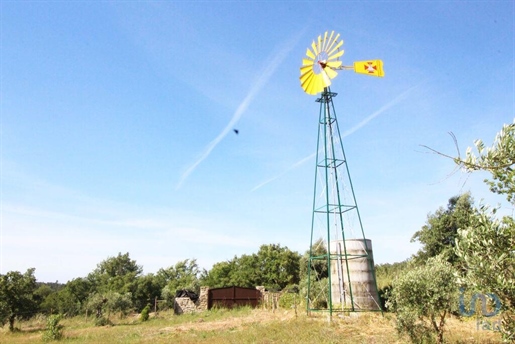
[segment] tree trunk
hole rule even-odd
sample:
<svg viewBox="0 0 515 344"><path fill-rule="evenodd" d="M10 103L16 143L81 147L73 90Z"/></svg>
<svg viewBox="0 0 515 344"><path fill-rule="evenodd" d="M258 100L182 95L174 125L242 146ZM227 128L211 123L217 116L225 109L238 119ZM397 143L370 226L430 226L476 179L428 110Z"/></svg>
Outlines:
<svg viewBox="0 0 515 344"><path fill-rule="evenodd" d="M443 336L444 334L445 318L447 311L444 311L440 318L440 321L438 335L438 341L436 341L440 344L443 344L444 342Z"/></svg>
<svg viewBox="0 0 515 344"><path fill-rule="evenodd" d="M14 331L14 327L15 315L11 315L10 317L9 315L9 329L12 333Z"/></svg>

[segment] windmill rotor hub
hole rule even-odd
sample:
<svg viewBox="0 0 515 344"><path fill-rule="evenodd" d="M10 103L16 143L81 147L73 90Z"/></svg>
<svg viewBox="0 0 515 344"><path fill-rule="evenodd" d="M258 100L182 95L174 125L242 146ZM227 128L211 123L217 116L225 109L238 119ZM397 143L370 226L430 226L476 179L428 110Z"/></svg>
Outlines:
<svg viewBox="0 0 515 344"><path fill-rule="evenodd" d="M318 63L313 65L313 71L315 74L319 74L327 67L327 63L328 57L327 52L323 51L317 55L317 59L316 59Z"/></svg>

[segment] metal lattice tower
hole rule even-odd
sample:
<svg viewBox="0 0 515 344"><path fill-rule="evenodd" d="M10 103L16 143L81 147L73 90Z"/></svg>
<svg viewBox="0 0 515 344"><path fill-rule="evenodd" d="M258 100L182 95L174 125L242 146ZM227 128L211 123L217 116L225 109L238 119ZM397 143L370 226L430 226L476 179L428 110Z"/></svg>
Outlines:
<svg viewBox="0 0 515 344"><path fill-rule="evenodd" d="M372 251L371 241L365 238L362 224L343 147L342 140L334 107L333 99L337 94L330 91L329 87L340 70L352 70L357 73L378 77L384 77L383 64L381 60L354 61L353 66L344 66L339 58L344 55L343 42L338 33L326 31L323 35L319 35L307 49L300 68L300 83L303 90L310 95L317 95L320 91L321 95L317 100L320 104L312 223L308 266L307 311L328 310L330 315L335 311L349 311L380 310Z"/></svg>
<svg viewBox="0 0 515 344"><path fill-rule="evenodd" d="M325 87L320 97L316 101L320 103L315 178L309 259L308 264L307 311L329 311L330 316L335 312L348 312L380 310L371 244L365 237L349 171L333 101L337 93L331 92L329 87ZM371 272L372 280L362 281L352 266L358 260Z"/></svg>

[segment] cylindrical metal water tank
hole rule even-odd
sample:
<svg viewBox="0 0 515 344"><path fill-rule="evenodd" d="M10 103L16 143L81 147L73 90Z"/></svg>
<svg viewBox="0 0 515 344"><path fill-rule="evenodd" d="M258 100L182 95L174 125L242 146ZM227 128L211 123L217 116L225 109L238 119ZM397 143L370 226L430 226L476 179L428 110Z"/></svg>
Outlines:
<svg viewBox="0 0 515 344"><path fill-rule="evenodd" d="M344 241L340 240L332 241L330 245L331 255L331 294L333 309L362 310L380 310L378 295L374 273L374 264L371 239L349 239Z"/></svg>

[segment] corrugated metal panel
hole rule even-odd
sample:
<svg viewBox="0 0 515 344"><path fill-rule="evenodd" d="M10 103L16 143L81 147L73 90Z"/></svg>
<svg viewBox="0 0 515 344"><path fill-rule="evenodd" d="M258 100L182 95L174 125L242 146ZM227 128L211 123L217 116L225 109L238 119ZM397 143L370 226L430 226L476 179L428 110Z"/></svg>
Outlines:
<svg viewBox="0 0 515 344"><path fill-rule="evenodd" d="M257 307L261 299L261 295L260 291L254 288L248 288L232 286L234 287L230 287L209 289L208 296L208 309L214 307L231 308L235 307L246 306Z"/></svg>

